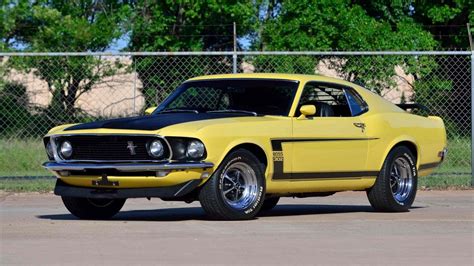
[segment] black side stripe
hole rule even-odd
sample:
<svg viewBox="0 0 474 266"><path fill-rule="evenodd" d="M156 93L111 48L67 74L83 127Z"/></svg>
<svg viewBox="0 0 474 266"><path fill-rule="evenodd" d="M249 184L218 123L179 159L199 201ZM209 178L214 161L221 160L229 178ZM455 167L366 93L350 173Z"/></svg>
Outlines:
<svg viewBox="0 0 474 266"><path fill-rule="evenodd" d="M379 138L296 138L292 139L288 138L289 139L272 139L271 142L273 153L273 165L274 163L273 179L281 180L294 179L350 179L359 178L367 176L377 176L379 172L378 171L338 172L321 172L287 173L283 172L283 164L284 160L282 148L282 142L310 142L333 141L354 141L375 140Z"/></svg>
<svg viewBox="0 0 474 266"><path fill-rule="evenodd" d="M438 164L439 166L441 162L435 162L431 163L423 164L420 165L418 170L424 170L434 168L438 166Z"/></svg>
<svg viewBox="0 0 474 266"><path fill-rule="evenodd" d="M303 179L324 178L359 178L367 176L376 176L380 173L377 171L358 171L356 172L352 171L350 172L305 172L303 173L299 172L295 173L291 173L291 178L294 179Z"/></svg>
<svg viewBox="0 0 474 266"><path fill-rule="evenodd" d="M352 141L371 140L375 140L380 138L289 138L287 139L272 139L271 142L273 151L282 151L282 145L280 145L284 142L315 142L336 141Z"/></svg>

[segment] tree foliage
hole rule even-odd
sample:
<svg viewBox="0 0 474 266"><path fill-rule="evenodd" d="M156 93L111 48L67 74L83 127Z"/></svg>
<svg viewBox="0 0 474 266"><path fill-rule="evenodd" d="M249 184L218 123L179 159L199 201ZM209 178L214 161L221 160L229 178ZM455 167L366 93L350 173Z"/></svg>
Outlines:
<svg viewBox="0 0 474 266"><path fill-rule="evenodd" d="M127 49L134 51L180 51L231 50L233 46L232 22L237 22L237 37L247 36L251 41L253 50L313 51L332 50L356 51L399 50L429 50L441 48L467 47L466 28L452 25L461 25L474 20L472 0L375 0L371 1L353 0L300 0L296 1L268 0L245 1L231 0L188 1L184 0L143 1L81 0L2 0L0 12L0 50L5 51L11 50L34 51L105 51L118 39L129 41ZM399 66L419 80L426 77L438 81L431 73L439 64L432 58L407 56L337 57L317 57L299 56L288 62L282 62L281 58L267 56L248 58L255 66L257 71L268 72L314 73L317 65L321 60L350 80L364 84L376 90L393 85L394 66ZM54 119L64 121L78 115L76 105L77 99L96 85L125 67L119 63L94 57L33 57L9 61L14 67L33 72L47 83L53 98L49 108L51 114L62 114ZM142 90L147 106L160 102L173 87L190 76L231 71L231 57L189 57L185 58L167 57L133 57L133 65L143 86Z"/></svg>
<svg viewBox="0 0 474 266"><path fill-rule="evenodd" d="M223 0L211 1L178 1L167 0L163 1L139 1L133 7L133 13L129 48L133 51L181 51L231 50L233 46L233 36L232 23L236 22L239 30L238 35L243 36L251 32L255 23L256 6L250 1ZM183 66L183 58L171 57L135 57L134 61L138 75L143 84L143 91L147 106L155 105L162 100L170 90L181 81L196 75L201 75L205 73L227 72L232 69L230 57L225 57L218 59L210 57L186 57L186 65ZM183 67L192 71L183 71Z"/></svg>
<svg viewBox="0 0 474 266"><path fill-rule="evenodd" d="M474 32L474 3L470 0L424 0L415 2L416 10L413 16L416 21L424 25L429 25L428 30L440 44L445 49L469 49L469 42L466 24L470 23L471 32Z"/></svg>
<svg viewBox="0 0 474 266"><path fill-rule="evenodd" d="M122 23L128 12L128 7L116 1L88 1L84 0L70 1L48 1L44 0L34 1L20 0L22 1L10 1L2 6L2 15L6 17L1 26L1 36L4 49L12 49L20 47L25 51L42 52L85 51L103 51L110 46L111 42L122 35ZM69 121L73 120L77 112L75 105L79 96L91 90L92 87L106 78L115 74L122 66L118 61L103 60L99 58L82 56L72 57L57 57L45 56L39 57L14 58L9 63L15 67L27 71L31 71L37 76L46 82L53 97L48 112L54 121Z"/></svg>
<svg viewBox="0 0 474 266"><path fill-rule="evenodd" d="M394 1L391 5L378 5L374 3L372 9L380 8L380 12L371 14L367 9L367 5L358 4L351 1L309 0L283 1L266 5L267 8L278 9L278 14L270 19L266 18L262 27L260 38L256 40L254 46L272 50L315 51L327 50L364 51L395 50L395 51L430 50L436 47L436 42L430 33L426 31L411 17L406 3ZM403 56L367 56L363 57L353 56L344 58L338 57L316 58L311 57L299 58L295 62L299 67L292 65L283 66L282 72L314 72L315 65L321 60L337 71L347 79L364 84L370 88L378 91L393 84L391 77L396 73L394 67L398 65L404 68L405 72L419 75L427 72L436 66L435 62L426 58ZM280 65L275 62L276 58L267 57L255 60L258 71L268 71L267 66ZM274 13L274 10L266 13Z"/></svg>

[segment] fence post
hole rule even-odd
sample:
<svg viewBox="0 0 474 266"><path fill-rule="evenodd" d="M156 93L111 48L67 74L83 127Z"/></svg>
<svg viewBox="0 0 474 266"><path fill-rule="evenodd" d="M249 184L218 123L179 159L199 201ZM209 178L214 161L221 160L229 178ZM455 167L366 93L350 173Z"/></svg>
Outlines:
<svg viewBox="0 0 474 266"><path fill-rule="evenodd" d="M136 86L137 72L136 65L136 61L135 59L134 61L132 56L134 78L133 85L133 114L136 115L137 115L136 106ZM144 107L147 108L147 106Z"/></svg>
<svg viewBox="0 0 474 266"><path fill-rule="evenodd" d="M471 50L471 186L474 187L474 51Z"/></svg>
<svg viewBox="0 0 474 266"><path fill-rule="evenodd" d="M237 23L233 22L233 53L232 58L233 56L233 73L237 73L237 52L236 35L236 24Z"/></svg>

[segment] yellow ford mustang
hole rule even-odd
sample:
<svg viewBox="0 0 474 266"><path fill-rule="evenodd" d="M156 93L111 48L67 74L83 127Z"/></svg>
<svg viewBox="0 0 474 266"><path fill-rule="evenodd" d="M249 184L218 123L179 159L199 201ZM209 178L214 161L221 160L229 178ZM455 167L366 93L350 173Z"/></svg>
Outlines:
<svg viewBox="0 0 474 266"><path fill-rule="evenodd" d="M260 211L272 209L281 197L327 196L339 191L354 190L366 190L371 205L378 211L407 211L415 199L418 176L428 175L443 159L446 153L446 135L442 118L412 114L357 85L342 80L313 75L265 74L231 74L198 77L186 81L156 108L149 109L145 116L54 127L43 140L50 160L43 165L58 177L54 194L61 196L66 208L76 217L90 219L100 219L112 217L120 210L127 198L144 197L157 197L164 200L199 201L210 217L218 219L249 219ZM416 108L415 104L400 107Z"/></svg>

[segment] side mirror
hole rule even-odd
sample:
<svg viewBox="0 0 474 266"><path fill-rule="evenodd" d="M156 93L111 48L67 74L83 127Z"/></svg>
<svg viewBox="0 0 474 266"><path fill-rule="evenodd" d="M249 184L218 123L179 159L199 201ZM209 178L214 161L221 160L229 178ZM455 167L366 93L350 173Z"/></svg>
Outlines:
<svg viewBox="0 0 474 266"><path fill-rule="evenodd" d="M308 115L309 116L312 116L316 114L316 106L312 105L304 105L300 107L300 111L301 115L297 118L300 119L306 119Z"/></svg>
<svg viewBox="0 0 474 266"><path fill-rule="evenodd" d="M154 112L157 107L150 107L148 108L144 111L145 115L150 115Z"/></svg>

